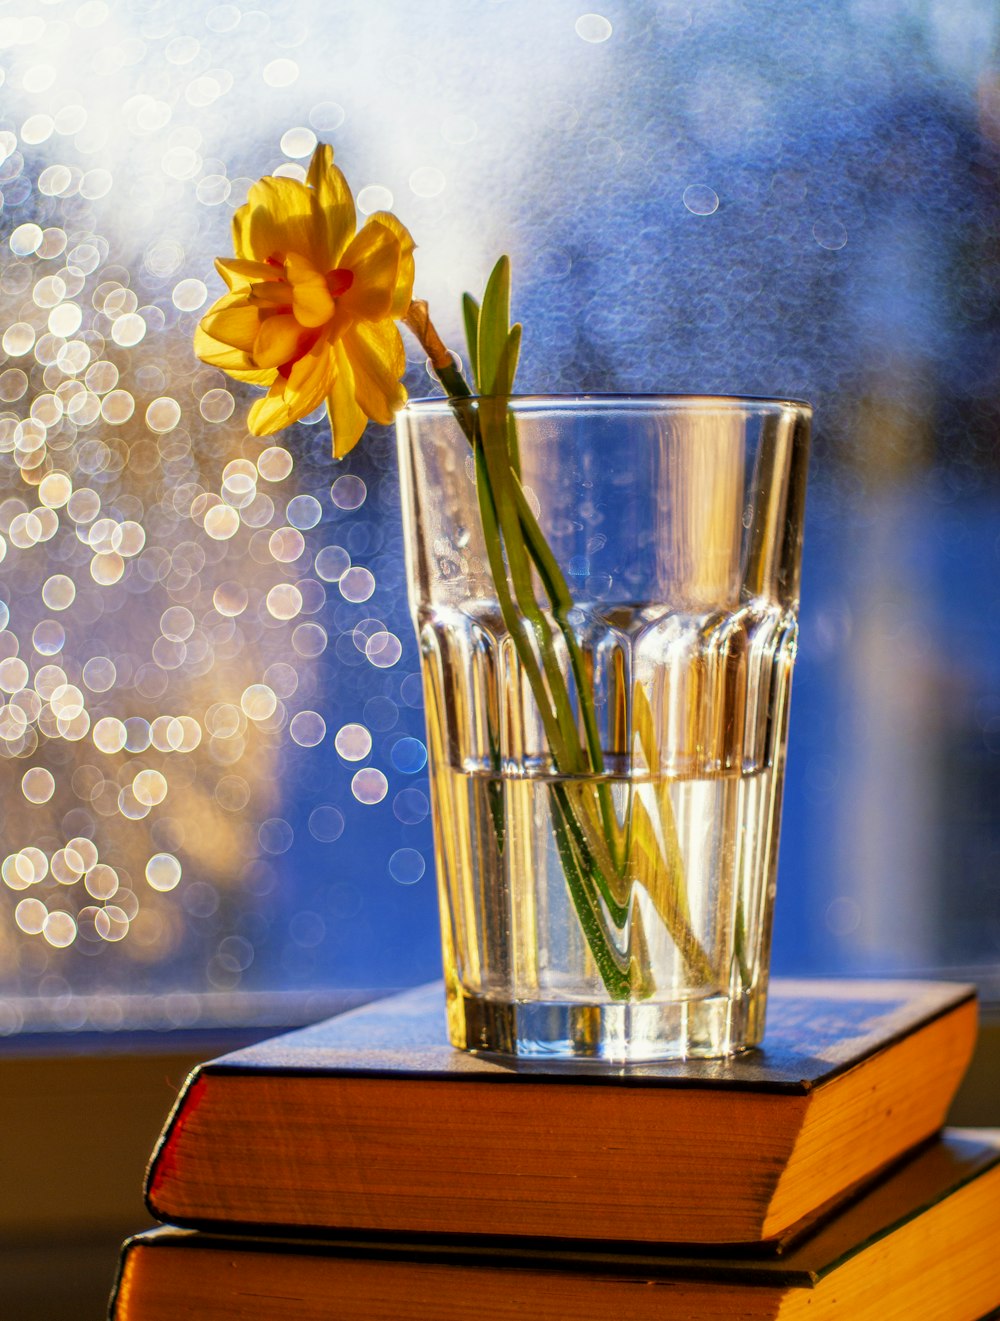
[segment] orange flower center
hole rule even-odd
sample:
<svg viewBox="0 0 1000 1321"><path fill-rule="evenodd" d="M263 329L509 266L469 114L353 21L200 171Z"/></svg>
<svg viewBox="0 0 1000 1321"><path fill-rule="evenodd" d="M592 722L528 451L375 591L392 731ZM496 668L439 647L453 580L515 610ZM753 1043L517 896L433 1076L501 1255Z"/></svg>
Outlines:
<svg viewBox="0 0 1000 1321"><path fill-rule="evenodd" d="M351 288L354 282L354 271L342 268L337 268L328 272L325 277L328 290L333 298L341 296Z"/></svg>

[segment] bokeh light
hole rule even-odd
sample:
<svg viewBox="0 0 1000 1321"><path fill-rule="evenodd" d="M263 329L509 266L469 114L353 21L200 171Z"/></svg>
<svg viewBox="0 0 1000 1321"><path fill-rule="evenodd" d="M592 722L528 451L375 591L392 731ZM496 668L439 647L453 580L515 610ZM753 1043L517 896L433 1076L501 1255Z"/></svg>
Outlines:
<svg viewBox="0 0 1000 1321"><path fill-rule="evenodd" d="M64 139L85 132L87 110L69 101L56 116L34 115L0 137L0 186L9 217L0 295L7 322L0 343L0 558L6 558L0 609L0 774L8 774L23 806L2 824L0 950L15 986L58 975L74 987L133 987L193 948L223 902L246 905L240 877L264 893L272 882L253 867L287 856L297 837L281 769L325 744L332 705L325 656L340 639L361 639L357 657L375 684L400 658L399 638L386 624L357 633L359 618L332 619L326 589L352 570L352 519L365 503L369 485L352 471L329 476L329 460L290 441L255 441L245 432L246 399L190 352L192 329L213 293L202 255L225 243L213 209L237 206L247 189L222 159L208 160L193 132L170 129L178 117L169 96L140 92L126 100L123 122L144 141L166 132L154 196L194 189L181 209L202 232L167 224L136 257L125 258L107 205L121 186L120 167L91 161L78 169ZM349 804L372 803L387 792L381 770L357 780L345 766L340 806L322 799L332 788L326 773L303 803L303 834L315 847L330 848L344 838ZM190 77L198 46L178 35L165 53L192 110L211 106L234 81L222 67ZM207 986L230 989L256 964L254 937L245 933L220 944L204 966ZM367 728L343 718L382 696L360 686L334 726L345 762L365 760L373 745ZM281 134L281 150L295 161L309 156L318 128L344 116L331 102ZM378 553L369 554L337 597L347 611L376 592ZM320 947L328 928L304 906L291 940L304 950ZM266 67L267 86L287 86L292 62L277 58ZM341 546L327 532L337 518Z"/></svg>
<svg viewBox="0 0 1000 1321"><path fill-rule="evenodd" d="M58 1025L84 1021L72 994L92 993L110 1023L115 991L150 992L165 1025L192 1024L202 1010L190 992L420 980L436 970L434 900L416 858L429 862L429 812L417 653L407 617L394 438L374 426L354 453L333 465L323 408L280 437L250 438L245 417L255 393L192 357L193 327L223 289L211 259L229 250L231 217L261 172L301 178L314 140L330 141L358 194L360 215L393 205L418 241L418 281L449 344L461 353L460 292L479 289L498 251L513 256L523 390L685 390L799 394L818 403L797 691L779 914L797 968L927 967L996 965L998 920L990 818L1000 746L996 629L997 233L1000 121L995 52L1000 19L990 6L770 5L749 17L726 6L640 5L586 13L522 1L410 11L356 0L295 8L54 0L0 18L4 103L0 113L0 773L10 809L0 826L0 1033L17 1029L21 994ZM407 388L427 393L424 355L407 340ZM516 85L518 100L482 90Z"/></svg>

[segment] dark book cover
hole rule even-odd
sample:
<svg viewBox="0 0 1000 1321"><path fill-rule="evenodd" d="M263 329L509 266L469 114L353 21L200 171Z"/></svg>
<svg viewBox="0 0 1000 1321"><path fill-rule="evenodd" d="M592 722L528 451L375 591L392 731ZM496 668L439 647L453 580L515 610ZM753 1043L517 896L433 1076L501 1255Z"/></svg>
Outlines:
<svg viewBox="0 0 1000 1321"><path fill-rule="evenodd" d="M258 1071L323 1075L336 1072L346 1076L504 1082L545 1079L575 1083L615 1081L643 1085L714 1087L791 1093L808 1091L934 1018L976 998L974 988L962 984L903 981L797 980L773 979L769 992L766 1036L762 1047L722 1060L663 1061L643 1064L609 1065L596 1061L568 1062L555 1059L494 1057L452 1049L446 1038L443 983L433 983L361 1007L325 1021L234 1052L202 1067L214 1073Z"/></svg>

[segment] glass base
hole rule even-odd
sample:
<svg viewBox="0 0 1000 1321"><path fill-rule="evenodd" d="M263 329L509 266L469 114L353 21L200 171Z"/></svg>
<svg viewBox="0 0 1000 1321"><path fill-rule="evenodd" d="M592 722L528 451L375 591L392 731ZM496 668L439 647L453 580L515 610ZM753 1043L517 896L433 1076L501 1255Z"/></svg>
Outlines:
<svg viewBox="0 0 1000 1321"><path fill-rule="evenodd" d="M720 995L683 1001L626 1003L516 1002L482 998L459 992L449 1009L453 1045L463 1049L524 1058L624 1064L699 1058L725 1058L758 1045L763 1035L764 993L759 991L732 998ZM464 1040L457 1039L464 1028Z"/></svg>

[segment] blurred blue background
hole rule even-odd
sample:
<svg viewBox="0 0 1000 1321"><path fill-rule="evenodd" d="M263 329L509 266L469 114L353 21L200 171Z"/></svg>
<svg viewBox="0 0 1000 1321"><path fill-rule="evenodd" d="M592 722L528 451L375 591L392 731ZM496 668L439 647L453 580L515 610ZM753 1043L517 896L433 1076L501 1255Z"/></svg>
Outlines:
<svg viewBox="0 0 1000 1321"><path fill-rule="evenodd" d="M839 0L809 9L794 1L603 4L598 14L559 0L449 0L430 9L384 0L245 6L75 0L0 16L3 265L0 275L0 532L3 536L0 745L0 1029L193 1024L269 1012L283 995L411 984L439 975L439 952L416 649L407 617L393 437L375 427L346 462L333 466L322 417L266 443L247 436L244 420L253 395L192 358L192 328L221 288L211 258L229 252L229 218L260 173L301 174L316 139L330 141L364 212L389 207L417 238L417 290L457 348L461 290L479 290L500 251L513 258L515 315L525 324L519 389L745 393L809 398L817 410L773 959L776 973L927 973L975 977L988 995L1000 996L1000 674L998 436L1000 401L1000 14L993 3ZM409 342L411 394L431 391L419 351Z"/></svg>

